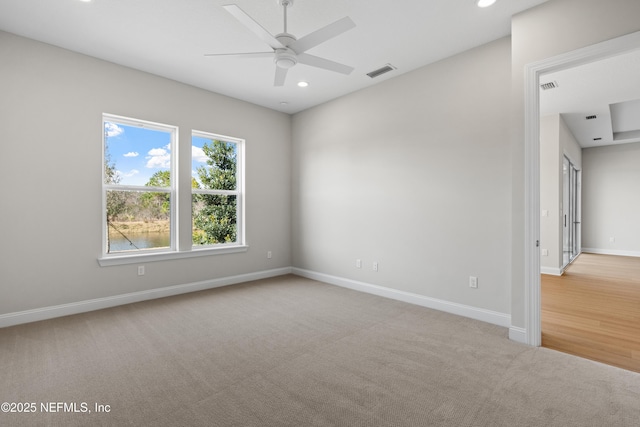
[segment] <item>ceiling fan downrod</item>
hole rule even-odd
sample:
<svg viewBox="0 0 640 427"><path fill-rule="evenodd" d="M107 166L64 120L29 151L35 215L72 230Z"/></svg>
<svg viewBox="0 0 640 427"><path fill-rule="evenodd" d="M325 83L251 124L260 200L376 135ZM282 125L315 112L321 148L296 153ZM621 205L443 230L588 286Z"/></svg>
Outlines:
<svg viewBox="0 0 640 427"><path fill-rule="evenodd" d="M278 0L278 5L279 3L282 7L283 5L284 23L284 32L286 35L287 31L287 9L289 6L293 6L293 0Z"/></svg>
<svg viewBox="0 0 640 427"><path fill-rule="evenodd" d="M282 43L285 47L284 49L276 49L275 52L274 62L279 68L286 69L291 68L297 64L297 60L296 53L287 47L297 39L295 37L287 32L287 9L289 6L293 6L293 0L277 0L279 5L283 6L284 18L284 32L275 36L278 41Z"/></svg>

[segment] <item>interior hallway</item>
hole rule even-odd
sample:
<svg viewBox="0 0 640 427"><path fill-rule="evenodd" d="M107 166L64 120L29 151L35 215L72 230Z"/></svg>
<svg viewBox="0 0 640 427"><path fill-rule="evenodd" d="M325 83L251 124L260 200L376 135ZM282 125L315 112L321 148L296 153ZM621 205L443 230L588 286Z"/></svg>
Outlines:
<svg viewBox="0 0 640 427"><path fill-rule="evenodd" d="M640 258L591 254L583 253L568 267L563 276L542 275L541 281L542 303L541 311L542 327L542 346L638 372L640 372Z"/></svg>

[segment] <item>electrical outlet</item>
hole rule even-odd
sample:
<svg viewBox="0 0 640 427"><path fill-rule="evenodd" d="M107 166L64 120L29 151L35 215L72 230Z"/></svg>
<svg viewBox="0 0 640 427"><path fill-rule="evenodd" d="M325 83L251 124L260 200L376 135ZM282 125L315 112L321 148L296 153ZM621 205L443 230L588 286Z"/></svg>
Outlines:
<svg viewBox="0 0 640 427"><path fill-rule="evenodd" d="M357 259L355 264L358 269L362 268L362 263L361 259Z"/></svg>
<svg viewBox="0 0 640 427"><path fill-rule="evenodd" d="M372 266L373 270L373 271L377 272L379 267L379 265L377 261L374 261Z"/></svg>
<svg viewBox="0 0 640 427"><path fill-rule="evenodd" d="M272 251L268 250L270 251L267 251L267 259L272 259Z"/></svg>
<svg viewBox="0 0 640 427"><path fill-rule="evenodd" d="M474 276L470 276L469 279L469 287L472 288L478 288L478 278Z"/></svg>
<svg viewBox="0 0 640 427"><path fill-rule="evenodd" d="M137 267L137 272L138 276L142 276L145 275L145 266L142 265Z"/></svg>

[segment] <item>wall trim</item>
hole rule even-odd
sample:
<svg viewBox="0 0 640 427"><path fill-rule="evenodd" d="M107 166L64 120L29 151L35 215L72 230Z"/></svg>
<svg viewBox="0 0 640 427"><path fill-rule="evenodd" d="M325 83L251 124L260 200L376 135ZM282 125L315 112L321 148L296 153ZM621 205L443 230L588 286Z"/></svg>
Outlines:
<svg viewBox="0 0 640 427"><path fill-rule="evenodd" d="M544 274L558 276L562 276L564 271L564 270L560 268L550 267L546 267L542 266L540 269L541 274Z"/></svg>
<svg viewBox="0 0 640 427"><path fill-rule="evenodd" d="M292 268L292 273L307 278L342 287L379 296L401 301L437 310L470 318L505 327L511 327L511 316L507 314L428 297L413 293L393 289L381 286L325 274L298 268Z"/></svg>
<svg viewBox="0 0 640 427"><path fill-rule="evenodd" d="M512 326L509 329L509 338L510 340L524 344L528 344L527 339L527 333L526 329L518 327Z"/></svg>
<svg viewBox="0 0 640 427"><path fill-rule="evenodd" d="M640 257L640 252L636 251L617 250L613 249L586 248L582 248L582 252L585 253L599 254L608 255L623 256L636 257Z"/></svg>
<svg viewBox="0 0 640 427"><path fill-rule="evenodd" d="M92 311L143 301L220 287L289 274L291 273L291 267L274 269L202 281L165 287L89 300L10 313L0 315L0 328L21 324Z"/></svg>

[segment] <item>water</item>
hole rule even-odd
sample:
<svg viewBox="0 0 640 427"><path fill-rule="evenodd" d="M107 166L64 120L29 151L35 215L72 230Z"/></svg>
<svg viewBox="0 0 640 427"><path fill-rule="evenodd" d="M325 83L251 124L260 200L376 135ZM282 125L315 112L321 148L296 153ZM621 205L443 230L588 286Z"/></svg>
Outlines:
<svg viewBox="0 0 640 427"><path fill-rule="evenodd" d="M110 243L110 253L122 251L135 251L139 249L156 249L170 246L170 233L142 233L130 234L126 237L136 246L131 245L129 241L121 235L116 233L112 233L109 237Z"/></svg>

